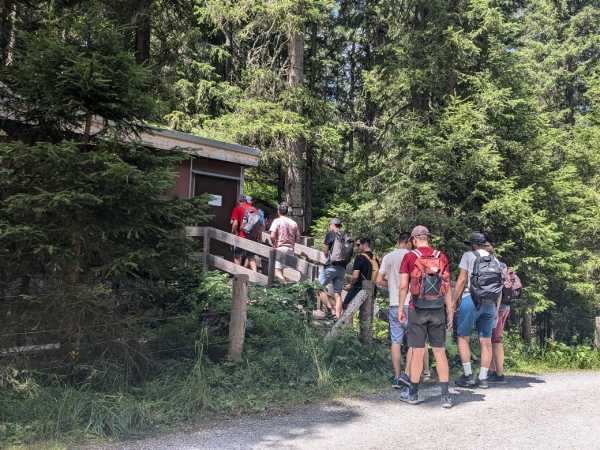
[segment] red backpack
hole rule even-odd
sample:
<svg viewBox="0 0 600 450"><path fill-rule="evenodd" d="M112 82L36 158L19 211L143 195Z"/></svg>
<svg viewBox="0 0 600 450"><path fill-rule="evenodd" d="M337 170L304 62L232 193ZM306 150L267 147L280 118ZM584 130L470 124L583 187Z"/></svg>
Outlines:
<svg viewBox="0 0 600 450"><path fill-rule="evenodd" d="M441 252L435 249L431 256L425 256L418 249L413 251L417 258L410 276L410 291L414 301L415 307L422 309L435 309L440 308L444 305L445 297L450 285L450 276L445 267L442 267L441 256Z"/></svg>

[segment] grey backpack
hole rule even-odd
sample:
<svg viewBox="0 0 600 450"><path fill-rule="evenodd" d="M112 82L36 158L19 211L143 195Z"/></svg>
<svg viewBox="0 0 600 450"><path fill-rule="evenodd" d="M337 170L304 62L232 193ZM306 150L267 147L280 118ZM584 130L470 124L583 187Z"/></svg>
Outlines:
<svg viewBox="0 0 600 450"><path fill-rule="evenodd" d="M342 265L346 266L350 261L352 257L354 248L353 241L344 233L335 233L334 241L329 255L329 262L333 264Z"/></svg>
<svg viewBox="0 0 600 450"><path fill-rule="evenodd" d="M476 257L470 279L470 291L472 300L477 307L482 304L486 303L495 304L501 296L504 286L503 273L503 269L499 261L492 255L481 256L477 251L473 251Z"/></svg>

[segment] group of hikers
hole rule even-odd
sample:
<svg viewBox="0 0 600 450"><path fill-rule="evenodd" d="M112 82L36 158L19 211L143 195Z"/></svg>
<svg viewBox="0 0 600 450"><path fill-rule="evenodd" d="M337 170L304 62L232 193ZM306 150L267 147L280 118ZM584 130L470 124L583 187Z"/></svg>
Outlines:
<svg viewBox="0 0 600 450"><path fill-rule="evenodd" d="M472 232L465 244L468 248L460 258L458 279L452 283L449 259L443 252L432 247L430 231L423 225L415 226L411 232L400 233L394 250L384 256L381 261L373 254L370 237L361 237L354 241L343 229L342 220L333 218L321 248L327 260L318 277L322 288L318 293L317 306L337 321L344 311L362 289L364 280L374 281L379 288L387 289L389 297L388 319L393 373L392 387L401 390L399 399L410 404L419 404L419 384L430 377L427 341L431 347L436 363L436 371L441 390L441 406L450 409L454 403L449 391L449 366L446 350L446 338L449 330L455 331L463 373L455 382L458 387L487 389L490 383L504 383L504 364L503 331L510 312L510 303L521 295L522 284L516 273L494 255L494 245L485 234L477 231ZM287 217L288 205L282 202L277 209L277 216L268 227L273 248L292 253L300 231L295 221ZM232 232L246 238L251 230L248 223L264 221L264 217L248 197L243 197L231 215ZM471 361L470 336L475 329L478 333L481 351L479 374L475 377ZM256 261L252 255L235 252L236 263L256 269ZM285 282L282 263L277 263L274 275ZM405 340L407 348L405 369L401 370L402 353L401 348ZM346 285L346 273L354 254L351 270L351 281Z"/></svg>

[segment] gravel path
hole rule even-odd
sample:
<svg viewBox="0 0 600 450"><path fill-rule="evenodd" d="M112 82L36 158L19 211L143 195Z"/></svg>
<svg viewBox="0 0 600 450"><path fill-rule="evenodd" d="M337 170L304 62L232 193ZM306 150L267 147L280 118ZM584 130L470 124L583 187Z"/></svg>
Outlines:
<svg viewBox="0 0 600 450"><path fill-rule="evenodd" d="M600 374L587 372L536 376L511 376L509 383L484 390L454 389L456 404L452 410L442 410L439 405L439 389L432 387L420 393L428 399L417 407L399 403L396 390L359 399L351 399L303 408L281 416L251 417L229 420L191 432L183 432L145 440L93 447L93 450L129 450L166 449L170 450L231 449L321 449L329 450L372 449L473 449L498 448L530 449L600 449Z"/></svg>

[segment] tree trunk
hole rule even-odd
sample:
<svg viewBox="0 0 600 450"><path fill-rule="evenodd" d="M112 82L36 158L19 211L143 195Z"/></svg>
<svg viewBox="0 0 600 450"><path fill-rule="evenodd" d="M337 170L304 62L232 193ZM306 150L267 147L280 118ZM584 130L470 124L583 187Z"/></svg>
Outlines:
<svg viewBox="0 0 600 450"><path fill-rule="evenodd" d="M301 136L288 142L288 156L285 187L286 200L291 208L291 212L290 216L297 222L302 233L306 230L305 213L305 189L304 185L305 181L305 177L304 173L305 169L305 150L306 144L304 138ZM303 85L304 53L304 36L302 31L294 30L289 34L288 51L289 58L288 81L288 85L290 89L298 88Z"/></svg>
<svg viewBox="0 0 600 450"><path fill-rule="evenodd" d="M136 62L139 64L145 64L149 62L150 58L151 19L151 15L150 13L152 0L139 0L138 7L134 17L135 31L135 52Z"/></svg>
<svg viewBox="0 0 600 450"><path fill-rule="evenodd" d="M532 330L532 313L528 311L523 312L522 331L522 336L525 342L529 344L530 342L531 344Z"/></svg>
<svg viewBox="0 0 600 450"><path fill-rule="evenodd" d="M0 56L2 65L8 66L12 63L15 40L16 32L15 34L16 11L17 6L15 0L0 0Z"/></svg>

